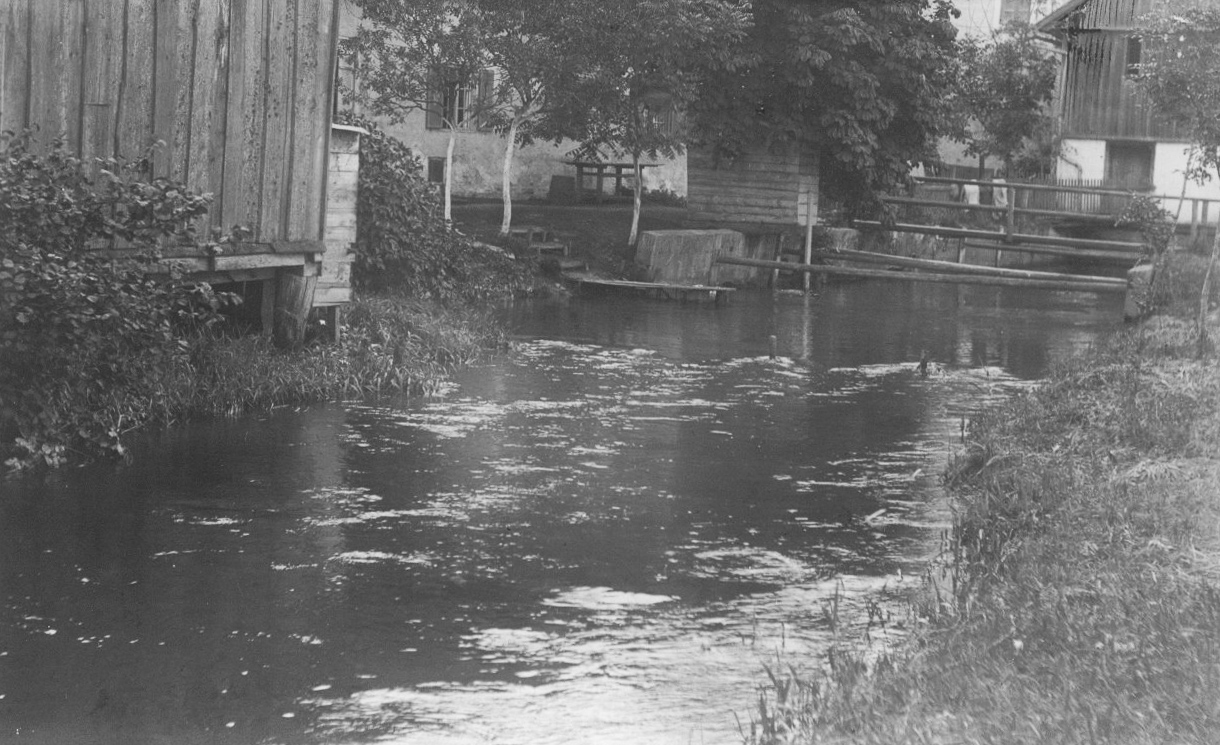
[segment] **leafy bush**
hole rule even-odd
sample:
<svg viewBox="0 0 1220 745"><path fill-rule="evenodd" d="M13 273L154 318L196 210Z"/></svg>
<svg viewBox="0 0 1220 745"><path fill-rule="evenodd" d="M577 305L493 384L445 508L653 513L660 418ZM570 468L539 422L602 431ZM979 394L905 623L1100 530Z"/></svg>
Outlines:
<svg viewBox="0 0 1220 745"><path fill-rule="evenodd" d="M0 275L0 449L10 467L60 463L70 449L88 457L124 454L121 433L164 411L167 392L164 382L190 362L186 336L216 322L220 300L208 286L150 279L147 272L158 241L167 237L192 240L191 221L206 213L210 200L166 179L142 180L137 176L145 163L126 164L111 160L85 163L56 142L39 153L28 133L0 141Z"/></svg>
<svg viewBox="0 0 1220 745"><path fill-rule="evenodd" d="M528 271L504 251L472 240L454 229L444 220L442 198L427 180L412 150L383 132L370 121L350 115L344 121L369 130L361 141L361 163L359 180L357 249L351 278L358 289L401 292L446 303L463 302L478 304L508 296L528 285Z"/></svg>

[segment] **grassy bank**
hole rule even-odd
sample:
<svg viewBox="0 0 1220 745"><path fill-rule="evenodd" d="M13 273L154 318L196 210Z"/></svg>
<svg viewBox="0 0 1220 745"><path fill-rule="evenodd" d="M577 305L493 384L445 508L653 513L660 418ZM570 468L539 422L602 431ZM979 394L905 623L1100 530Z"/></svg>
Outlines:
<svg viewBox="0 0 1220 745"><path fill-rule="evenodd" d="M1191 316L1198 306L1199 260L1181 256L1167 267L1158 290L1162 313L1099 344L1089 355L1060 364L1042 386L972 420L964 446L945 475L957 510L943 558L912 607L909 642L878 661L838 649L814 678L778 674L763 692L745 734L754 743L1220 743L1220 374L1215 357L1196 360Z"/></svg>
<svg viewBox="0 0 1220 745"><path fill-rule="evenodd" d="M346 309L342 340L338 344L316 343L297 350L277 350L269 337L258 335L232 336L210 330L182 339L173 357L163 358L145 375L126 378L124 385L73 386L71 379L50 385L52 405L44 408L42 438L13 438L17 446L5 454L9 470L87 460L101 456L125 454L124 435L141 427L206 416L237 416L278 406L403 394L418 395L430 393L453 372L486 351L506 344L504 331L487 310L451 306L394 295L363 294ZM89 426L105 427L105 439L92 437ZM89 418L83 425L81 411Z"/></svg>

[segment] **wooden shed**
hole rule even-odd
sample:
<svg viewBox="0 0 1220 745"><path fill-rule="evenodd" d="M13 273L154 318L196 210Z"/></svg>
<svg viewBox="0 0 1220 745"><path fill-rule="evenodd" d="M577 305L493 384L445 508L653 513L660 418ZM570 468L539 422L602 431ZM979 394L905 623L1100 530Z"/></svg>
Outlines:
<svg viewBox="0 0 1220 745"><path fill-rule="evenodd" d="M330 306L347 300L345 268L326 266L331 261L347 262L347 251L325 245L337 42L338 0L0 0L0 129L17 131L37 125L43 141L59 137L84 157L139 158L153 142L153 175L173 178L198 191L213 193L214 204L200 232L241 226L248 231L244 240L209 252L186 246L166 246L165 260L206 281L258 283L265 329L276 305L298 317L311 306L319 275L326 277L327 290L318 298ZM286 292L302 307L282 303Z"/></svg>
<svg viewBox="0 0 1220 745"><path fill-rule="evenodd" d="M1134 81L1143 52L1136 20L1154 8L1155 0L1070 0L1038 23L1037 28L1058 38L1065 55L1060 87L1062 124L1062 134L1066 137L1084 137L1110 139L1175 141L1182 138L1175 124L1155 116L1144 92Z"/></svg>
<svg viewBox="0 0 1220 745"><path fill-rule="evenodd" d="M732 158L715 158L709 150L692 149L688 152L687 201L691 217L700 221L723 224L786 227L804 226L816 219L818 202L818 162L816 154L789 149L777 151L759 147Z"/></svg>

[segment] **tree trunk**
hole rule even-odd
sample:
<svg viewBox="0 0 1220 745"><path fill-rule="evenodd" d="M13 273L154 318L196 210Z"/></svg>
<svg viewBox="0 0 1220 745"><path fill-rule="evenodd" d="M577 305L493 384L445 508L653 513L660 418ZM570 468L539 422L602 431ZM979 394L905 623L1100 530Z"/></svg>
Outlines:
<svg viewBox="0 0 1220 745"><path fill-rule="evenodd" d="M637 244L642 202L642 170L640 164L640 158L638 153L633 153L634 192L633 197L633 214L630 234L628 244L633 247Z"/></svg>
<svg viewBox="0 0 1220 745"><path fill-rule="evenodd" d="M502 179L503 214L500 230L500 237L507 236L511 227L512 211L511 183L512 167L515 148L515 141L517 130L517 120L515 116L510 123L505 150Z"/></svg>
<svg viewBox="0 0 1220 745"><path fill-rule="evenodd" d="M446 153L445 164L445 170L443 184L443 197L444 219L448 224L452 222L451 204L452 182L452 173L453 155L456 143L456 130L451 126L449 130L449 136Z"/></svg>
<svg viewBox="0 0 1220 745"><path fill-rule="evenodd" d="M1199 300L1197 354L1200 358L1206 355L1210 345L1208 335L1207 320L1214 269L1220 256L1220 224L1218 224L1204 278Z"/></svg>

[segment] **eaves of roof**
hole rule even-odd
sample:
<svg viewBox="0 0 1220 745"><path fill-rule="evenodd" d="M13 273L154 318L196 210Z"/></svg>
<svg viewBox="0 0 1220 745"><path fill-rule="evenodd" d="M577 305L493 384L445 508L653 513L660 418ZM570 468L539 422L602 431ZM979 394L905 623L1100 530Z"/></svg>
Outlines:
<svg viewBox="0 0 1220 745"><path fill-rule="evenodd" d="M1055 33L1063 22L1067 18L1077 11L1091 0L1070 0L1050 13L1035 24L1035 29L1040 32L1047 33Z"/></svg>

